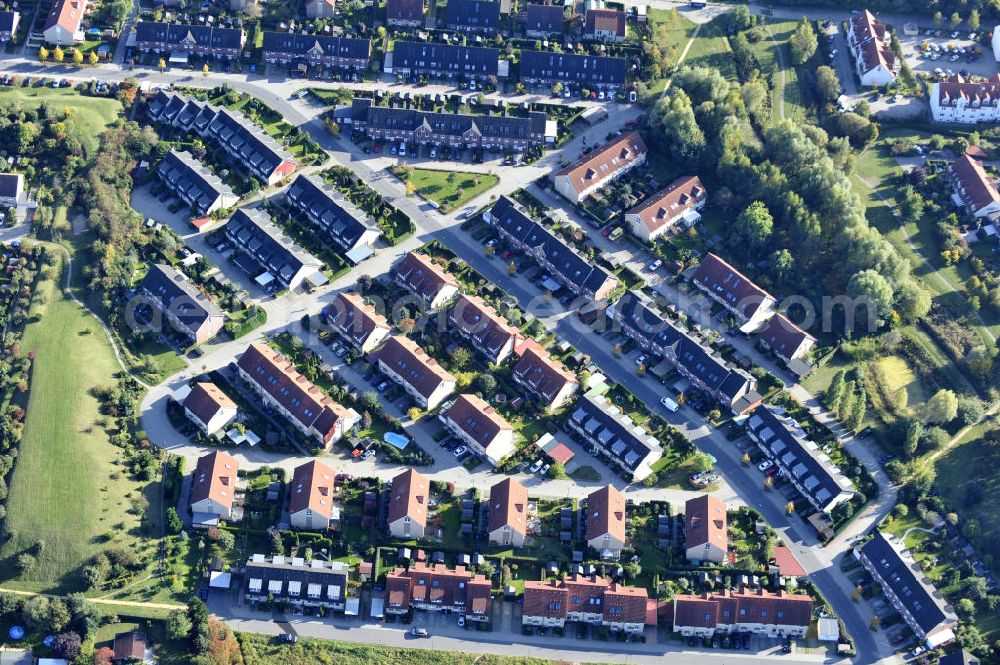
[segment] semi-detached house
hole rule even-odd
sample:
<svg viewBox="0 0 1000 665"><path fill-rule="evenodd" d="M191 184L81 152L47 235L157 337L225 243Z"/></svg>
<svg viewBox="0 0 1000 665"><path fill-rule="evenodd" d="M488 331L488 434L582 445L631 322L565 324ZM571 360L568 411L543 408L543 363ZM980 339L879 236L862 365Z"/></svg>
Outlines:
<svg viewBox="0 0 1000 665"><path fill-rule="evenodd" d="M315 440L325 451L361 421L360 415L351 408L344 407L333 400L298 371L293 364L277 351L262 343L252 343L237 362L237 369L240 376L264 401L269 407L279 412L301 433Z"/></svg>
<svg viewBox="0 0 1000 665"><path fill-rule="evenodd" d="M611 630L629 633L641 633L646 625L656 625L656 602L648 597L646 589L621 585L606 578L594 576L587 577L575 574L560 580L537 581L529 580L524 582L524 598L522 608L522 625L564 628L567 621L603 626Z"/></svg>
<svg viewBox="0 0 1000 665"><path fill-rule="evenodd" d="M365 303L362 297L354 293L340 292L323 311L324 320L334 328L342 337L363 354L368 354L386 339L392 330L386 318L377 312L373 306Z"/></svg>
<svg viewBox="0 0 1000 665"><path fill-rule="evenodd" d="M537 349L529 346L512 369L513 380L534 395L550 410L558 409L568 402L580 387L575 373L569 370L560 362L554 359L543 349Z"/></svg>
<svg viewBox="0 0 1000 665"><path fill-rule="evenodd" d="M493 35L498 32L500 23L500 2L492 0L449 0L444 10L444 27L465 33L488 35Z"/></svg>
<svg viewBox="0 0 1000 665"><path fill-rule="evenodd" d="M709 562L720 564L726 561L728 550L727 516L725 503L709 493L686 501L684 517L685 521L685 538L686 558L696 566L701 562Z"/></svg>
<svg viewBox="0 0 1000 665"><path fill-rule="evenodd" d="M290 497L289 504L289 519L291 528L323 532L330 528L340 512L334 504L334 472L329 466L317 460L312 460L295 468L289 488Z"/></svg>
<svg viewBox="0 0 1000 665"><path fill-rule="evenodd" d="M804 637L812 621L813 600L807 595L779 591L775 593L764 590L727 590L720 593L696 595L677 595L672 602L673 630L687 636L710 638L716 634L730 634L747 632L775 638L793 637L798 638Z"/></svg>
<svg viewBox="0 0 1000 665"><path fill-rule="evenodd" d="M193 473L190 498L190 506L195 525L212 523L214 518L227 520L231 518L239 465L234 457L220 450L216 450L200 458Z"/></svg>
<svg viewBox="0 0 1000 665"><path fill-rule="evenodd" d="M349 120L352 129L373 140L410 143L421 145L446 146L462 149L474 148L498 150L507 149L522 152L531 147L540 147L554 143L557 132L554 123L549 121L544 113L531 111L526 118L502 115L480 115L428 112L420 110L374 106L371 99L356 97L345 120Z"/></svg>
<svg viewBox="0 0 1000 665"><path fill-rule="evenodd" d="M135 48L144 53L170 53L172 59L177 53L205 57L232 59L238 58L245 43L245 34L241 28L225 28L191 24L139 21L135 27Z"/></svg>
<svg viewBox="0 0 1000 665"><path fill-rule="evenodd" d="M448 320L453 330L471 343L474 348L494 364L501 364L513 354L520 335L519 330L498 313L480 297L460 294L448 312Z"/></svg>
<svg viewBox="0 0 1000 665"><path fill-rule="evenodd" d="M272 291L284 289L293 290L322 269L323 263L295 243L293 239L274 223L268 214L262 209L239 208L224 227L226 235L241 251L235 263L250 275L259 286Z"/></svg>
<svg viewBox="0 0 1000 665"><path fill-rule="evenodd" d="M665 318L651 307L642 294L636 291L628 291L619 300L606 310L607 315L620 326L623 332L638 343L644 350L668 361L699 390L703 391L736 414L745 413L759 403L761 398L755 391L756 383L754 378L739 368L732 367L710 349L699 342L689 333Z"/></svg>
<svg viewBox="0 0 1000 665"><path fill-rule="evenodd" d="M775 313L762 330L759 338L761 343L772 351L786 363L804 356L815 345L816 339L812 336L794 324L785 316L779 313Z"/></svg>
<svg viewBox="0 0 1000 665"><path fill-rule="evenodd" d="M602 267L593 265L575 252L572 248L541 224L531 219L518 203L506 196L502 196L494 206L483 214L484 220L496 229L503 238L519 250L528 254L549 271L556 281L575 294L594 300L606 298L618 288L618 279Z"/></svg>
<svg viewBox="0 0 1000 665"><path fill-rule="evenodd" d="M995 184L979 161L966 154L956 160L948 167L947 174L952 190L952 199L956 206L960 207L976 218L992 217L1000 212L1000 195Z"/></svg>
<svg viewBox="0 0 1000 665"><path fill-rule="evenodd" d="M948 605L940 591L928 580L903 543L891 536L876 530L874 538L853 550L855 556L872 576L884 595L903 618L906 623L927 648L934 649L954 640L958 620L953 608Z"/></svg>
<svg viewBox="0 0 1000 665"><path fill-rule="evenodd" d="M587 495L586 507L581 507L586 526L585 538L589 547L593 548L602 559L618 559L626 542L626 503L624 495L610 484Z"/></svg>
<svg viewBox="0 0 1000 665"><path fill-rule="evenodd" d="M584 37L589 40L607 42L619 43L624 41L626 36L626 12L616 10L595 8L586 10L584 24Z"/></svg>
<svg viewBox="0 0 1000 665"><path fill-rule="evenodd" d="M193 386L191 390L184 399L183 404L186 416L204 433L211 436L225 427L236 418L238 411L237 405L229 396L213 383L207 382L199 382Z"/></svg>
<svg viewBox="0 0 1000 665"><path fill-rule="evenodd" d="M453 298L458 292L459 284L457 278L437 263L428 255L416 252L409 252L392 270L395 282L415 296L419 297L427 308L431 310L439 309Z"/></svg>
<svg viewBox="0 0 1000 665"><path fill-rule="evenodd" d="M491 486L488 502L485 506L487 517L487 536L490 543L497 546L517 548L523 546L527 531L528 493L524 485L512 478L507 478Z"/></svg>
<svg viewBox="0 0 1000 665"><path fill-rule="evenodd" d="M335 189L316 176L300 174L284 192L286 203L292 211L304 217L321 236L322 240L333 245L340 254L355 264L360 262L374 254L374 244L381 233L376 222L356 207Z"/></svg>
<svg viewBox="0 0 1000 665"><path fill-rule="evenodd" d="M632 480L636 482L642 481L652 473L652 465L662 457L662 448L658 440L640 425L635 424L620 408L609 401L605 396L588 393L578 400L567 424L568 429L578 435L596 452L607 458L609 463L631 475Z"/></svg>
<svg viewBox="0 0 1000 665"><path fill-rule="evenodd" d="M441 415L440 419L448 431L455 435L459 440L491 465L496 466L515 452L513 426L489 404L475 394L461 394L454 401Z"/></svg>
<svg viewBox="0 0 1000 665"><path fill-rule="evenodd" d="M239 200L239 196L203 163L188 152L172 149L165 156L157 168L157 174L163 184L186 203L193 208L197 216L206 216L218 210L233 207Z"/></svg>
<svg viewBox="0 0 1000 665"><path fill-rule="evenodd" d="M435 409L456 389L456 379L432 358L415 342L406 337L398 335L389 338L387 342L373 354L380 371L403 388L420 407L429 411Z"/></svg>
<svg viewBox="0 0 1000 665"><path fill-rule="evenodd" d="M741 323L740 331L748 333L759 331L774 313L775 298L746 277L731 265L713 253L708 253L698 266L692 279L693 283L738 318Z"/></svg>
<svg viewBox="0 0 1000 665"><path fill-rule="evenodd" d="M43 29L43 36L46 43L58 46L72 46L84 41L84 33L81 26L82 21L87 11L87 0L55 0L51 7Z"/></svg>
<svg viewBox="0 0 1000 665"><path fill-rule="evenodd" d="M405 78L424 76L458 78L465 80L485 81L491 77L496 78L499 73L499 51L494 48L419 42L395 41L390 58L386 57L386 73L394 73Z"/></svg>
<svg viewBox="0 0 1000 665"><path fill-rule="evenodd" d="M557 192L573 203L578 203L613 181L645 163L648 150L639 132L629 132L597 149L582 160L557 172L554 178L554 186Z"/></svg>
<svg viewBox="0 0 1000 665"><path fill-rule="evenodd" d="M408 469L392 479L387 510L387 526L391 537L402 539L417 539L424 538L427 524L427 513L430 497L430 482L428 478L414 469Z"/></svg>
<svg viewBox="0 0 1000 665"><path fill-rule="evenodd" d="M300 67L308 65L362 71L367 70L371 52L371 42L367 39L266 31L263 34L262 51L265 62L273 64L289 64Z"/></svg>
<svg viewBox="0 0 1000 665"><path fill-rule="evenodd" d="M474 575L462 566L458 566L454 569L448 569L441 565L418 562L411 565L408 569L399 568L386 574L385 610L386 614L405 615L412 610L437 611L463 615L467 621L489 622L491 614L491 581L482 575Z"/></svg>

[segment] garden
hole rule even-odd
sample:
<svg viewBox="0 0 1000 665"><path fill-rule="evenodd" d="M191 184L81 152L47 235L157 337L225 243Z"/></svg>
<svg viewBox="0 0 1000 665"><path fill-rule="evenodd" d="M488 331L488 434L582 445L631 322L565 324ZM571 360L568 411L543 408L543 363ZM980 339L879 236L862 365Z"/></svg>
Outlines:
<svg viewBox="0 0 1000 665"><path fill-rule="evenodd" d="M409 217L368 186L345 167L336 166L319 174L325 181L334 186L356 206L368 213L377 223L386 242L394 247L410 236L415 231L415 226Z"/></svg>
<svg viewBox="0 0 1000 665"><path fill-rule="evenodd" d="M391 172L403 182L408 193L414 192L424 198L433 202L445 214L460 207L468 201L489 190L499 182L499 178L491 173L464 173L449 171L416 168L405 166L390 167Z"/></svg>

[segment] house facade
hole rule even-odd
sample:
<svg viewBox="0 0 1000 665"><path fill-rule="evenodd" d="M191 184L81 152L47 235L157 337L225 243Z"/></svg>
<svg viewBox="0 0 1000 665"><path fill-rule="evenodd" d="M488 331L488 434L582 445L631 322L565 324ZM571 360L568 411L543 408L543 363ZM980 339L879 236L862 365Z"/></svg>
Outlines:
<svg viewBox="0 0 1000 665"><path fill-rule="evenodd" d="M339 518L339 512L334 503L334 472L329 466L317 460L312 460L295 468L289 488L290 497L289 506L289 517L292 528L296 529L323 532L330 528L336 514Z"/></svg>
<svg viewBox="0 0 1000 665"><path fill-rule="evenodd" d="M650 306L642 294L636 291L628 291L605 312L621 329L626 335L634 340L645 350L668 361L699 390L704 392L736 414L745 413L758 404L761 398L755 391L756 383L754 378L739 368L731 367L719 356L695 339L678 325L667 320Z"/></svg>
<svg viewBox="0 0 1000 665"><path fill-rule="evenodd" d="M196 345L207 341L216 335L223 327L226 315L211 300L188 281L187 277L168 264L155 264L150 268L139 287L144 303L165 320L171 329L182 336L190 343ZM166 327L161 324L157 332L166 334Z"/></svg>
<svg viewBox="0 0 1000 665"><path fill-rule="evenodd" d="M433 311L439 309L457 295L459 284L457 278L437 263L428 255L416 252L409 252L401 261L394 266L392 272L395 282L421 300L426 308Z"/></svg>
<svg viewBox="0 0 1000 665"><path fill-rule="evenodd" d="M339 335L363 354L370 353L389 336L391 329L387 319L376 312L373 306L365 303L362 297L354 293L340 292L324 311L324 319Z"/></svg>
<svg viewBox="0 0 1000 665"><path fill-rule="evenodd" d="M485 81L491 78L496 79L499 73L499 51L494 48L436 43L396 41L393 46L390 71L387 58L386 73L394 73L405 78L424 76L454 78L462 80Z"/></svg>
<svg viewBox="0 0 1000 665"><path fill-rule="evenodd" d="M763 590L727 591L719 593L697 595L676 595L673 601L673 630L686 637L691 636L709 638L717 634L731 634L745 632L776 638L803 638L812 623L813 600L806 594L791 594L783 590L775 593Z"/></svg>
<svg viewBox="0 0 1000 665"><path fill-rule="evenodd" d="M484 575L474 575L462 565L450 570L441 565L418 562L411 565L408 569L398 568L386 575L385 613L402 616L413 610L443 612L464 616L467 621L486 622L490 621L492 600L491 583Z"/></svg>
<svg viewBox="0 0 1000 665"><path fill-rule="evenodd" d="M400 539L419 539L424 538L427 524L427 511L430 498L430 484L427 477L413 469L409 469L393 478L387 512L387 524L390 535Z"/></svg>
<svg viewBox="0 0 1000 665"><path fill-rule="evenodd" d="M726 506L724 502L712 495L706 494L689 500L685 504L685 536L686 558L695 565L701 562L721 564L726 561L728 552L728 539Z"/></svg>
<svg viewBox="0 0 1000 665"><path fill-rule="evenodd" d="M957 74L942 80L935 80L930 87L929 101L932 118L935 122L958 123L966 124L993 123L1000 121L1000 74L994 74L984 79L972 80Z"/></svg>
<svg viewBox="0 0 1000 665"><path fill-rule="evenodd" d="M513 367L512 376L515 382L525 388L545 405L551 411L559 409L570 400L580 387L575 373L570 371L560 362L554 359L543 349L528 348Z"/></svg>
<svg viewBox="0 0 1000 665"><path fill-rule="evenodd" d="M55 46L73 46L84 41L84 34L81 25L88 8L86 0L56 0L52 5L46 20L43 31L43 36L46 43Z"/></svg>
<svg viewBox="0 0 1000 665"><path fill-rule="evenodd" d="M665 188L660 190L626 212L624 218L631 233L645 242L651 242L671 230L689 228L700 220L701 216L699 212L707 202L707 192L697 176L684 176L677 179Z"/></svg>
<svg viewBox="0 0 1000 665"><path fill-rule="evenodd" d="M10 43L15 40L20 19L20 13L16 11L4 11L0 13L0 45L4 45Z"/></svg>
<svg viewBox="0 0 1000 665"><path fill-rule="evenodd" d="M498 32L500 21L500 2L493 0L449 0L444 10L444 27L453 30L469 34L494 35Z"/></svg>
<svg viewBox="0 0 1000 665"><path fill-rule="evenodd" d="M975 218L991 218L1000 212L1000 195L994 182L989 176L980 162L966 154L954 161L948 168L947 174L952 190L952 201Z"/></svg>
<svg viewBox="0 0 1000 665"><path fill-rule="evenodd" d="M356 264L374 254L374 245L381 233L376 222L355 206L335 189L316 176L300 174L285 191L285 201L292 212L306 219L321 235L324 241L334 246L339 254Z"/></svg>
<svg viewBox="0 0 1000 665"><path fill-rule="evenodd" d="M243 578L244 582L243 597L248 602L254 604L272 600L285 603L298 610L324 609L328 611L345 611L348 594L348 567L344 563L313 559L307 562L303 559L276 555L269 558L262 554L253 554L245 565Z"/></svg>
<svg viewBox="0 0 1000 665"><path fill-rule="evenodd" d="M621 409L609 401L605 396L587 393L578 401L565 426L590 446L593 451L605 457L610 464L629 474L634 482L640 482L652 473L652 465L662 457L662 448L658 440L640 425L636 425Z"/></svg>
<svg viewBox="0 0 1000 665"><path fill-rule="evenodd" d="M565 21L564 6L558 5L528 4L525 13L525 29L528 37L543 38L555 35L561 35L565 28Z"/></svg>
<svg viewBox="0 0 1000 665"><path fill-rule="evenodd" d="M728 263L713 253L708 253L699 265L692 279L693 283L709 296L738 318L741 323L740 330L746 333L759 331L773 314L776 301L768 292L759 287Z"/></svg>
<svg viewBox="0 0 1000 665"><path fill-rule="evenodd" d="M263 36L262 51L265 62L272 64L286 64L305 63L310 65L357 71L364 71L368 68L371 52L371 41L364 39L284 32L264 31Z"/></svg>
<svg viewBox="0 0 1000 665"><path fill-rule="evenodd" d="M446 146L461 149L475 148L479 149L524 151L531 147L552 144L556 137L544 113L531 111L526 118L510 116L439 113L410 109L374 106L371 99L359 98L353 101L350 116L352 129L373 140L421 145Z"/></svg>
<svg viewBox="0 0 1000 665"><path fill-rule="evenodd" d="M586 525L586 539L588 546L598 552L601 559L615 560L619 558L626 541L626 504L624 495L611 484L593 492L588 496L585 509L581 508Z"/></svg>
<svg viewBox="0 0 1000 665"><path fill-rule="evenodd" d="M557 83L583 86L595 90L614 91L624 87L626 79L627 62L625 58L621 58L543 51L538 51L523 49L521 53L521 59L519 65L520 79L524 84L552 86Z"/></svg>
<svg viewBox="0 0 1000 665"><path fill-rule="evenodd" d="M401 335L391 337L373 356L377 361L380 371L403 388L419 407L429 411L435 409L456 389L456 379L413 341Z"/></svg>
<svg viewBox="0 0 1000 665"><path fill-rule="evenodd" d="M210 436L223 429L236 418L238 411L236 403L217 386L213 383L207 382L198 382L184 400L183 405L187 417L193 423L205 434Z"/></svg>
<svg viewBox="0 0 1000 665"><path fill-rule="evenodd" d="M816 342L815 338L794 324L785 316L779 313L775 313L762 330L759 339L762 345L771 350L786 363L806 355Z"/></svg>
<svg viewBox="0 0 1000 665"><path fill-rule="evenodd" d="M135 26L135 48L144 53L184 53L201 57L223 58L231 60L239 57L245 42L245 34L241 28L222 28L203 25L139 21Z"/></svg>
<svg viewBox="0 0 1000 665"><path fill-rule="evenodd" d="M537 581L531 580L524 581L524 598L522 608L522 624L526 626L537 626L563 629L568 621L603 626L613 631L634 634L641 633L646 625L656 625L656 612L649 612L649 599L645 588L626 587L602 577L593 576L589 577L575 574L560 580Z"/></svg>
<svg viewBox="0 0 1000 665"><path fill-rule="evenodd" d="M24 197L24 176L19 173L0 173L0 206L7 207L15 207L21 203Z"/></svg>
<svg viewBox="0 0 1000 665"><path fill-rule="evenodd" d="M513 426L489 404L475 394L462 394L441 414L441 419L447 430L453 434L476 454L495 467L515 452Z"/></svg>
<svg viewBox="0 0 1000 665"><path fill-rule="evenodd" d="M239 376L258 394L269 407L282 415L302 434L316 441L324 450L328 450L361 421L361 416L351 408L345 407L334 401L298 371L292 363L274 349L262 343L252 343L236 363Z"/></svg>
<svg viewBox="0 0 1000 665"><path fill-rule="evenodd" d="M884 595L899 613L910 628L928 649L934 649L954 640L958 621L954 611L946 602L942 595L925 576L902 542L876 529L874 538L853 550L855 557L872 576Z"/></svg>
<svg viewBox="0 0 1000 665"><path fill-rule="evenodd" d="M206 216L218 210L232 207L238 203L239 196L203 163L188 152L171 149L165 156L157 168L157 174L160 180L167 188L191 207L197 216Z"/></svg>
<svg viewBox="0 0 1000 665"><path fill-rule="evenodd" d="M584 37L589 40L602 42L619 43L624 42L626 35L626 12L610 9L597 8L586 10L584 21Z"/></svg>
<svg viewBox="0 0 1000 665"><path fill-rule="evenodd" d="M216 450L200 458L193 473L190 498L190 507L197 523L199 515L214 515L221 519L227 520L231 518L239 464L234 457L220 450Z"/></svg>
<svg viewBox="0 0 1000 665"><path fill-rule="evenodd" d="M518 548L523 546L527 533L528 499L527 489L519 482L512 478L507 478L491 486L487 507L487 533L489 542L497 546Z"/></svg>
<svg viewBox="0 0 1000 665"><path fill-rule="evenodd" d="M386 7L386 19L388 25L396 27L409 27L413 28L423 26L424 22L424 4L423 0L388 0Z"/></svg>
<svg viewBox="0 0 1000 665"><path fill-rule="evenodd" d="M891 46L891 35L884 24L867 9L853 15L848 22L847 42L855 62L855 67L862 85L876 87L887 85L895 81L895 54Z"/></svg>
<svg viewBox="0 0 1000 665"><path fill-rule="evenodd" d="M606 298L618 288L618 279L602 267L593 265L579 255L567 244L541 224L531 219L518 203L506 196L502 196L494 206L483 214L484 220L496 229L503 238L517 249L528 254L549 271L553 278L576 295L595 300Z"/></svg>
<svg viewBox="0 0 1000 665"><path fill-rule="evenodd" d="M582 160L557 172L554 178L554 186L557 192L573 203L578 203L606 185L645 163L647 154L647 148L639 132L629 132L589 154Z"/></svg>

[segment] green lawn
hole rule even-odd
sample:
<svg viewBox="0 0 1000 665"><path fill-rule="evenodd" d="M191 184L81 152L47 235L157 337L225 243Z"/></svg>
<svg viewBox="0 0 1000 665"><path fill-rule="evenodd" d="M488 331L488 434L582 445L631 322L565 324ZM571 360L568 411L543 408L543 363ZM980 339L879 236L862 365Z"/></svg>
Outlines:
<svg viewBox="0 0 1000 665"><path fill-rule="evenodd" d="M728 18L723 15L701 26L698 37L694 39L683 65L696 67L700 66L718 70L727 78L734 81L738 79L735 67L726 35L726 29L728 25Z"/></svg>
<svg viewBox="0 0 1000 665"><path fill-rule="evenodd" d="M447 212L457 208L496 185L499 180L494 174L466 173L426 169L409 169L407 178L419 195L437 204L442 212Z"/></svg>
<svg viewBox="0 0 1000 665"><path fill-rule="evenodd" d="M104 431L94 424L99 415L97 400L89 394L92 388L110 386L119 368L99 324L76 304L68 300L49 282L40 286L47 303L32 313L33 322L26 328L21 348L34 356L23 441L12 476L4 528L5 541L0 554L6 560L0 571L3 584L24 589L63 592L82 588L77 573L81 563L111 543L121 543L133 548L140 519L129 512L130 498L138 488L116 464L120 451L111 446ZM41 540L46 543L33 568L17 578L12 559Z"/></svg>
<svg viewBox="0 0 1000 665"><path fill-rule="evenodd" d="M793 67L788 42L797 25L796 21L776 21L767 25L773 39L764 39L750 45L759 60L764 74L772 74L773 86L771 103L773 124L780 121L780 104L783 97L785 118L801 122L805 118L800 85L795 67ZM781 63L784 63L785 82L783 87L781 78L782 70Z"/></svg>
<svg viewBox="0 0 1000 665"><path fill-rule="evenodd" d="M73 116L68 123L68 131L79 139L89 154L97 148L97 137L104 129L115 120L122 108L118 100L83 96L76 92L71 88L54 89L50 88L36 88L6 87L0 89L0 105L21 103L26 109L36 107L44 103L60 110L66 108L73 109Z"/></svg>
<svg viewBox="0 0 1000 665"><path fill-rule="evenodd" d="M651 41L665 54L667 63L672 64L676 63L695 28L695 24L683 16L667 10L649 8L648 13L648 22L652 31ZM662 92L667 79L663 78L648 82L650 90L657 93Z"/></svg>

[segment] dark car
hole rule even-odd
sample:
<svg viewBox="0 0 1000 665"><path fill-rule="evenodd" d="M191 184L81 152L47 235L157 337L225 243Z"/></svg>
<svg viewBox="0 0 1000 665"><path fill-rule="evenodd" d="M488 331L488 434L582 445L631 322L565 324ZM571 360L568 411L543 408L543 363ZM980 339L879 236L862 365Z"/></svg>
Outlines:
<svg viewBox="0 0 1000 665"><path fill-rule="evenodd" d="M742 635L742 645L743 649L750 649L751 635L749 632L743 632Z"/></svg>
<svg viewBox="0 0 1000 665"><path fill-rule="evenodd" d="M284 633L277 636L277 641L280 643L291 644L295 644L297 641L297 635L292 633Z"/></svg>

